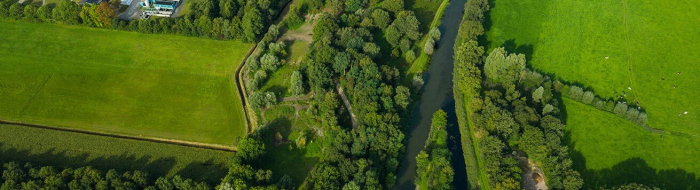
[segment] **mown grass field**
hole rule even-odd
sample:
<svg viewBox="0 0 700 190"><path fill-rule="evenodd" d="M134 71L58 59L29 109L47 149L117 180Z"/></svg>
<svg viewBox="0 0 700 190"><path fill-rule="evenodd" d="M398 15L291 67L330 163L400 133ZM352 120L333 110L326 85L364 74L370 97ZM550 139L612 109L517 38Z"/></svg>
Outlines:
<svg viewBox="0 0 700 190"><path fill-rule="evenodd" d="M570 138L569 147L574 150L571 155L574 162L574 168L581 172L584 179L584 189L594 189L598 187L609 187L631 182L653 185L665 189L686 189L692 186L697 188L700 183L700 167L697 163L697 158L700 154L700 144L697 139L692 139L668 135L653 134L630 122L611 113L605 112L584 104L564 98L567 116L567 127Z"/></svg>
<svg viewBox="0 0 700 190"><path fill-rule="evenodd" d="M0 21L0 98L0 119L126 135L152 137L228 145L232 145L235 139L246 134L245 121L233 79L234 71L252 45L233 41L220 41L165 35L154 35L70 26Z"/></svg>
<svg viewBox="0 0 700 190"><path fill-rule="evenodd" d="M92 166L105 172L110 169L115 169L122 172L137 170L146 171L153 177L178 175L200 181L204 181L212 185L217 185L226 174L228 161L233 154L229 152L192 148L182 146L131 140L76 133L9 125L0 125L0 162L16 161L21 162L30 162L36 165L63 167L74 167Z"/></svg>
<svg viewBox="0 0 700 190"><path fill-rule="evenodd" d="M602 1L510 0L495 0L486 23L487 33L485 42L492 49L503 45L508 51L526 54L529 67L568 82L584 86L604 98L615 98L626 93L625 100L631 102L639 101L640 105L649 116L648 122L651 127L696 136L700 136L700 106L697 102L700 88L700 27L694 27L700 20L700 4L691 0L665 1L641 0ZM700 176L700 168L693 162L700 154L697 150L700 143L698 138L656 135L613 115L566 100L566 108L568 112L567 125L571 130L571 139L574 149L575 167L582 171L586 186L591 188L633 181L661 184L664 180L678 184L697 184L697 180L682 181L689 179L688 175ZM667 183L659 186L669 189L679 189ZM662 170L660 175L651 171Z"/></svg>
<svg viewBox="0 0 700 190"><path fill-rule="evenodd" d="M696 104L700 83L700 27L695 27L700 19L700 4L693 0L663 1L644 0L638 1L580 1L495 0L490 17L490 29L487 34L489 49L501 46L527 55L529 66L567 81L581 84L592 89L598 95L607 98L619 97L624 90L628 101L639 101L641 107L645 109L649 116L649 126L665 130L700 135L700 104ZM690 113L679 117L679 113L686 111Z"/></svg>

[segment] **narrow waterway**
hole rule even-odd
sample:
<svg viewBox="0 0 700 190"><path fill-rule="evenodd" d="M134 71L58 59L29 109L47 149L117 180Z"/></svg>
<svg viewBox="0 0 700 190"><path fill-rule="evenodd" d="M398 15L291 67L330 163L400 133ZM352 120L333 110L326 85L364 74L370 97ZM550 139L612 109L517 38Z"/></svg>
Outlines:
<svg viewBox="0 0 700 190"><path fill-rule="evenodd" d="M425 75L425 84L421 92L421 98L414 107L410 121L410 127L407 136L406 154L401 163L397 176L397 183L394 189L406 190L415 189L414 180L416 176L416 157L424 147L430 128L432 114L442 108L447 113L448 119L448 126L447 128L449 136L448 145L452 153L452 166L455 172L454 185L456 189L467 189L468 187L464 160L460 140L460 136L455 111L455 104L453 94L453 57L454 53L453 49L459 26L463 13L466 0L451 0L450 5L446 8L442 22L439 28L443 35L438 43L439 47L434 54L427 72Z"/></svg>

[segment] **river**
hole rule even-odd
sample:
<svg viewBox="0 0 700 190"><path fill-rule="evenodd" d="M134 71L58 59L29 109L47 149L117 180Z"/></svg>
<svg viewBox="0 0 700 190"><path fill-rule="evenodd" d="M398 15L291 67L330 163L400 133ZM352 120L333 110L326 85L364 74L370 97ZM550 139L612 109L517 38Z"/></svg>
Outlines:
<svg viewBox="0 0 700 190"><path fill-rule="evenodd" d="M439 47L435 52L432 58L428 71L424 75L425 83L420 94L420 99L413 108L408 131L405 156L402 161L397 176L397 182L394 189L407 190L415 189L414 180L416 176L416 157L424 147L430 128L432 114L442 108L447 113L448 119L448 126L447 128L449 137L448 146L452 154L452 166L455 172L454 180L454 185L455 189L468 189L467 179L463 153L460 142L460 136L457 119L455 113L455 104L453 94L453 57L454 53L453 49L459 26L463 13L466 0L452 0L446 9L439 28L442 33L442 36L438 43Z"/></svg>

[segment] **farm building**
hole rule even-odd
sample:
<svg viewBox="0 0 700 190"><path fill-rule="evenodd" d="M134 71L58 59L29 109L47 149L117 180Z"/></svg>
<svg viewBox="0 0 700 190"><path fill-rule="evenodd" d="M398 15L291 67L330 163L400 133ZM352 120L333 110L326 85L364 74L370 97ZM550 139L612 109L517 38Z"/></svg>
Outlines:
<svg viewBox="0 0 700 190"><path fill-rule="evenodd" d="M144 1L140 3L144 15L160 16L169 17L172 15L179 2L179 0L144 0Z"/></svg>

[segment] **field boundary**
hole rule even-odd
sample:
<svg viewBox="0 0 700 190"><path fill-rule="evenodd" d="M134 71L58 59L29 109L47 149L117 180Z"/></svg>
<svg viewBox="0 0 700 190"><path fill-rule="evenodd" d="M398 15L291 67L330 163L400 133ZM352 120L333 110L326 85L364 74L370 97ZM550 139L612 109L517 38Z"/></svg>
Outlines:
<svg viewBox="0 0 700 190"><path fill-rule="evenodd" d="M261 39L256 42L243 59L242 63L240 64L235 73L235 77L239 94L241 96L244 115L246 122L246 133L249 134L251 133L253 129L252 127L253 123L251 123L249 114L248 113L248 106L249 104L247 98L247 92L245 86L243 82L243 76L241 73L246 64L247 60L250 56L256 50L258 45L263 39ZM274 23L277 27L283 21L286 16L288 12L289 6L295 0L288 0L283 6L283 7L279 13L277 13Z"/></svg>
<svg viewBox="0 0 700 190"><path fill-rule="evenodd" d="M189 147L222 151L233 152L237 151L236 147L222 145L203 143L188 141L169 139L150 137L143 137L123 135L101 132L92 131L70 128L57 127L45 125L35 124L4 120L0 119L0 124L3 124L20 126L36 128L52 130L57 131L69 132L108 137L141 141L152 142L156 143L176 145Z"/></svg>

